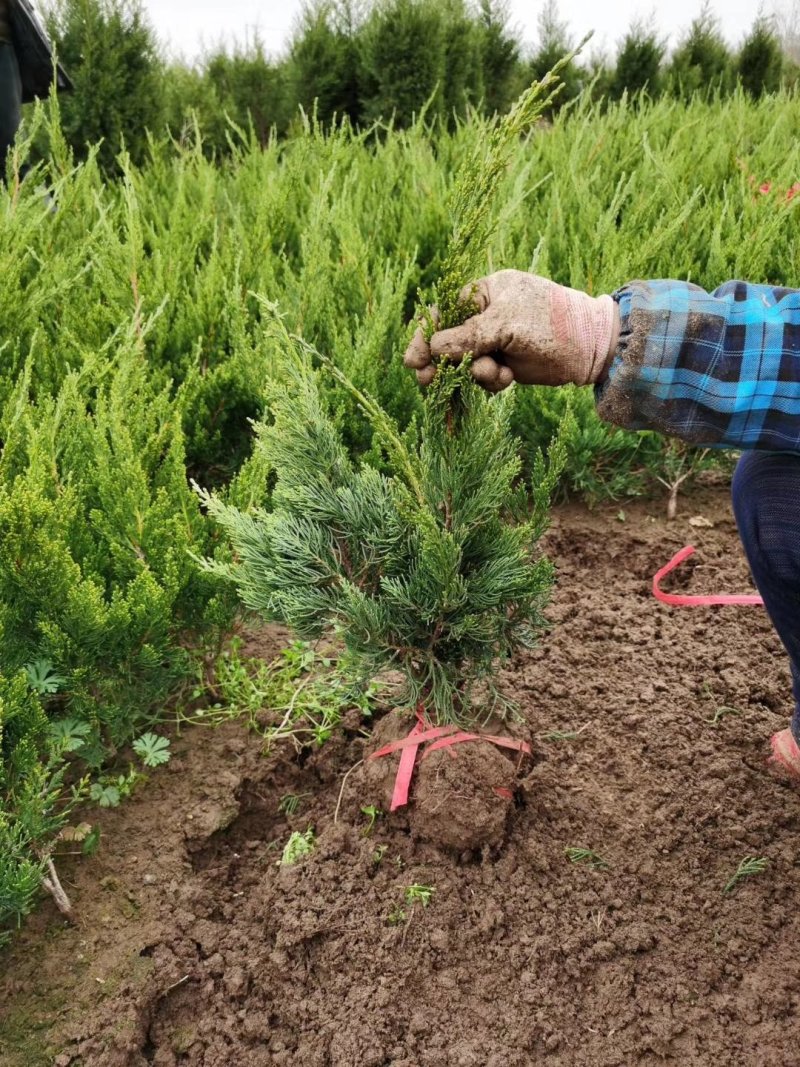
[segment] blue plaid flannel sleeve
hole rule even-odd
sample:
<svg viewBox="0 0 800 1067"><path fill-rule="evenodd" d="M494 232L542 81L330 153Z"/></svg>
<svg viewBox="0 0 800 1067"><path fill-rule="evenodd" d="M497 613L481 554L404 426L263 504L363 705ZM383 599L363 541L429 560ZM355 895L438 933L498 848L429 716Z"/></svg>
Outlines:
<svg viewBox="0 0 800 1067"><path fill-rule="evenodd" d="M800 291L731 280L710 294L691 283L666 280L633 281L614 294L621 313L621 336L606 381L596 388L597 411L603 419L633 430L651 429L700 445L749 449L800 452Z"/></svg>

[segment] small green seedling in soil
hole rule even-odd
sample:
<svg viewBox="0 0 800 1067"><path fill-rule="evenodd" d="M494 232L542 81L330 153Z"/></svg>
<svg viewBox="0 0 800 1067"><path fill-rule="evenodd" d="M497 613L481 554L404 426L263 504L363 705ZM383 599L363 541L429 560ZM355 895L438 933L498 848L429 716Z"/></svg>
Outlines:
<svg viewBox="0 0 800 1067"><path fill-rule="evenodd" d="M388 845L381 844L376 846L372 854L372 861L376 866L381 863L388 849Z"/></svg>
<svg viewBox="0 0 800 1067"><path fill-rule="evenodd" d="M766 858L745 857L740 863L736 871L724 886L723 893L729 893L743 879L750 876L762 873L765 869L768 862Z"/></svg>
<svg viewBox="0 0 800 1067"><path fill-rule="evenodd" d="M281 657L285 664L297 674L308 673L315 664L317 657L316 653L310 642L297 640L281 651ZM322 658L322 666L330 666L331 660L327 658Z"/></svg>
<svg viewBox="0 0 800 1067"><path fill-rule="evenodd" d="M146 767L153 768L167 763L171 759L170 740L148 731L133 742L133 748Z"/></svg>
<svg viewBox="0 0 800 1067"><path fill-rule="evenodd" d="M564 731L558 730L552 730L539 735L539 739L547 741L565 741L577 739L583 731L587 729L589 724L585 724L577 730L568 730Z"/></svg>
<svg viewBox="0 0 800 1067"><path fill-rule="evenodd" d="M315 846L315 836L312 828L308 828L305 832L294 831L290 836L284 848L279 865L286 866L295 864L298 860L310 854Z"/></svg>
<svg viewBox="0 0 800 1067"><path fill-rule="evenodd" d="M89 795L91 799L97 802L99 806L109 808L118 806L121 800L129 797L138 783L145 778L131 767L126 775L112 776L102 776L96 781L91 784Z"/></svg>
<svg viewBox="0 0 800 1067"><path fill-rule="evenodd" d="M607 862L594 850L582 847L566 847L565 853L569 861L574 864L584 863L593 869L608 868Z"/></svg>
<svg viewBox="0 0 800 1067"><path fill-rule="evenodd" d="M431 901L432 897L435 892L435 887L427 885L417 884L413 884L406 889L405 894L406 903L412 906L416 903L421 903L423 907L427 907Z"/></svg>
<svg viewBox="0 0 800 1067"><path fill-rule="evenodd" d="M91 856L95 854L99 846L101 830L99 826L93 826L86 822L82 822L75 826L68 825L63 827L57 837L57 841L80 846L78 851L59 852L58 855L78 855Z"/></svg>
<svg viewBox="0 0 800 1067"><path fill-rule="evenodd" d="M407 915L406 911L399 905L395 905L389 913L387 917L387 922L391 925L400 925L406 921Z"/></svg>
<svg viewBox="0 0 800 1067"><path fill-rule="evenodd" d="M732 715L737 716L741 715L741 711L737 708L723 705L717 708L713 716L705 719L705 721L713 726L718 725L725 716Z"/></svg>
<svg viewBox="0 0 800 1067"><path fill-rule="evenodd" d="M299 809L302 799L311 795L310 793L305 793L301 794L288 794L283 796L280 800L278 806L278 811L287 816L296 814Z"/></svg>
<svg viewBox="0 0 800 1067"><path fill-rule="evenodd" d="M368 836L373 830L377 817L383 814L382 810L373 805L367 805L360 808L362 814L363 814L367 817L369 821L367 825L363 830L364 836Z"/></svg>

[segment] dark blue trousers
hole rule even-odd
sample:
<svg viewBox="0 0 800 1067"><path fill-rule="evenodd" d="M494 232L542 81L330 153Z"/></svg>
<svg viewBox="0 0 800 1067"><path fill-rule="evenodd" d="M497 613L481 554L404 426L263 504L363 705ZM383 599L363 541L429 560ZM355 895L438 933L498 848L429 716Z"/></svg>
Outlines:
<svg viewBox="0 0 800 1067"><path fill-rule="evenodd" d="M751 452L743 455L736 468L732 488L734 510L739 531L756 585L764 601L766 609L790 657L794 689L795 707L791 725L795 740L800 744L800 454Z"/></svg>
<svg viewBox="0 0 800 1067"><path fill-rule="evenodd" d="M8 153L12 146L21 120L22 86L17 58L14 48L11 44L0 42L0 180L4 179Z"/></svg>

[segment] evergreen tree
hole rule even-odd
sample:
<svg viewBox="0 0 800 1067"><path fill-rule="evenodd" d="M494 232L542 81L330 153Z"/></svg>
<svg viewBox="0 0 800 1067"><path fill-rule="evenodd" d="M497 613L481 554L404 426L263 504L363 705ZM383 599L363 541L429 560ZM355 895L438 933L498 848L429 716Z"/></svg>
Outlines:
<svg viewBox="0 0 800 1067"><path fill-rule="evenodd" d="M665 45L652 29L647 29L642 22L637 20L631 26L622 42L617 59L610 91L612 96L618 99L626 92L631 95L646 91L651 98L657 96L661 87L661 65L665 52Z"/></svg>
<svg viewBox="0 0 800 1067"><path fill-rule="evenodd" d="M309 113L315 108L318 119L327 126L335 116L348 117L355 125L360 121L362 113L358 40L359 18L358 11L351 0L317 0L304 6L290 45L287 67L287 78L294 111L299 104Z"/></svg>
<svg viewBox="0 0 800 1067"><path fill-rule="evenodd" d="M59 59L68 70L74 84L74 91L60 98L63 133L79 158L85 158L89 146L102 140L98 159L107 173L118 171L117 157L124 146L135 163L142 163L147 153L149 131L158 131L164 116L162 93L162 72L153 30L146 20L140 0L56 0L48 14L48 27L57 45Z"/></svg>
<svg viewBox="0 0 800 1067"><path fill-rule="evenodd" d="M408 126L427 104L431 117L443 114L446 67L446 44L443 19L436 5L428 0L383 0L373 7L365 24L362 39L362 55L365 80L364 110L368 119L389 119L393 116L398 126Z"/></svg>
<svg viewBox="0 0 800 1067"><path fill-rule="evenodd" d="M697 92L708 93L729 91L733 86L734 72L732 56L720 32L717 20L707 1L703 6L700 14L692 23L688 33L673 55L668 71L669 88L673 94L687 99Z"/></svg>
<svg viewBox="0 0 800 1067"><path fill-rule="evenodd" d="M771 22L760 16L754 24L740 51L737 62L737 71L740 82L746 91L756 99L765 93L775 92L779 88L783 66L783 59L780 43Z"/></svg>
<svg viewBox="0 0 800 1067"><path fill-rule="evenodd" d="M259 446L275 472L271 509L246 514L205 492L203 502L229 535L236 556L233 563L206 562L207 568L235 582L245 605L309 638L331 631L344 643L352 665L364 679L389 666L404 672L409 703L420 704L440 722L468 723L493 708L473 706L474 682L484 679L491 693L496 662L535 637L553 576L550 565L535 548L546 521L548 499L565 457L563 441L553 446L549 472L540 457L535 466L533 514L522 515L527 492L517 483L522 462L510 425L514 394L491 397L471 381L468 366L442 362L425 397L419 438L412 429L404 438L381 406L357 389L327 358L289 335L281 319L276 319L277 342L285 354L284 378L271 407L271 420L259 427ZM455 325L475 310L461 295L461 284L472 276L495 224L491 202L519 137L547 107L550 79L526 92L464 166L452 194L453 231L436 294L443 326ZM323 400L311 360L321 361L343 387L356 394L386 455L388 474L351 462Z"/></svg>
<svg viewBox="0 0 800 1067"><path fill-rule="evenodd" d="M206 60L205 69L206 77L213 91L213 99L216 103L213 114L209 117L216 128L213 142L218 150L224 150L230 131L230 122L245 130L251 127L258 143L265 145L273 129L284 131L288 121L284 71L279 65L273 64L265 54L262 40L257 36L247 49L235 49L232 55L220 50Z"/></svg>
<svg viewBox="0 0 800 1067"><path fill-rule="evenodd" d="M559 20L558 0L545 0L544 6L538 17L538 47L530 62L530 75L533 80L540 80L571 53L573 45L566 22ZM546 113L550 114L578 95L583 83L582 72L572 57L561 67L561 91L548 107Z"/></svg>
<svg viewBox="0 0 800 1067"><path fill-rule="evenodd" d="M506 111L515 93L515 83L520 76L520 49L517 41L509 30L509 10L507 0L480 0L478 15L478 29L480 34L484 108L489 115Z"/></svg>
<svg viewBox="0 0 800 1067"><path fill-rule="evenodd" d="M444 82L442 86L442 107L448 121L457 115L463 115L470 104L477 104L484 95L482 40L479 26L472 11L468 9L464 0L441 0L438 6L442 27L442 36L444 44Z"/></svg>

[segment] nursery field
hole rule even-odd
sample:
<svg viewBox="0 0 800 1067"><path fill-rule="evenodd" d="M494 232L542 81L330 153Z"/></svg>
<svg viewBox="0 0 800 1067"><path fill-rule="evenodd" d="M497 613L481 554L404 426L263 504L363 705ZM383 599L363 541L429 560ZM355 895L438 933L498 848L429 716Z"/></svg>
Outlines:
<svg viewBox="0 0 800 1067"><path fill-rule="evenodd" d="M560 574L550 613L554 626L537 651L518 656L502 675L525 715L516 728L532 743L533 758L522 766L503 842L483 853L447 854L410 834L407 817L363 814L364 801L381 802L358 767L340 792L343 775L375 747L351 713L341 734L310 754L283 747L265 759L258 741L236 724L183 736L172 760L126 806L100 814L104 847L89 861L70 859L63 868L82 918L68 927L49 904L41 907L8 954L1 989L2 1067L265 1064L352 1065L510 1065L789 1064L796 1062L798 836L800 799L765 771L766 737L785 722L789 678L776 640L759 608L682 612L659 604L649 595L651 573L691 535L702 560L687 583L695 592L749 587L724 489L696 493L691 516L670 524L650 505L614 506L557 508L546 543ZM316 831L316 851L290 868L276 864L290 831ZM245 651L271 659L287 635L269 630L251 633ZM722 891L746 855L766 858L766 869ZM414 885L430 888L429 904L406 900ZM591 849L599 859L569 862L569 848ZM696 513L715 524L699 532L686 521ZM285 811L289 795L300 798L294 813Z"/></svg>
<svg viewBox="0 0 800 1067"><path fill-rule="evenodd" d="M503 122L323 130L307 119L264 149L232 127L230 157L214 161L191 124L179 142L153 143L150 163L106 183L94 161L72 165L54 113L38 111L14 162L48 144L47 159L0 197L0 1013L0 1065L268 1064L791 1063L797 1002L792 899L800 798L766 771L766 739L789 716L789 670L760 608L670 609L652 599L651 576L684 543L698 542L698 559L669 580L703 592L728 592L749 584L727 497L730 458L601 424L590 390L524 388L491 398L447 365L424 395L401 359L415 314L434 298L448 326L460 320L460 281L500 266L530 269L598 295L637 277L680 277L710 289L734 277L800 287L798 97L785 94L753 102L741 93L717 102L578 104L543 124L529 102ZM393 784L426 730L407 805L389 813Z"/></svg>

